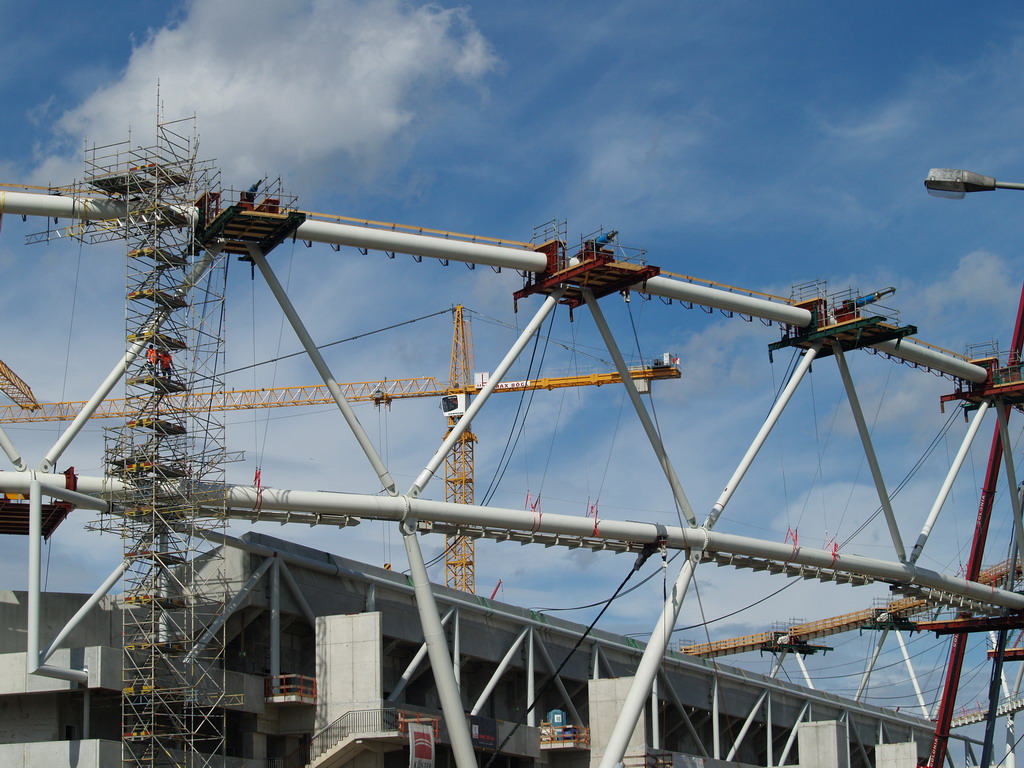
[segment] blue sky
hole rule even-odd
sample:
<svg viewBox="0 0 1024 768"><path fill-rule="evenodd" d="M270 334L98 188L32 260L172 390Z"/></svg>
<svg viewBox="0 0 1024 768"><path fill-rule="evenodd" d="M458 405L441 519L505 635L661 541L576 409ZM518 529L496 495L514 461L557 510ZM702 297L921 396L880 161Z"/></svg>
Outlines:
<svg viewBox="0 0 1024 768"><path fill-rule="evenodd" d="M82 146L145 138L155 122L157 83L166 118L195 115L203 156L217 159L225 186L244 187L262 175L279 176L303 209L520 240L551 219L566 220L571 240L604 226L665 270L782 295L806 280L825 279L831 291L898 287L888 304L927 341L962 353L967 344L994 340L1008 346L1021 278L1020 199L1011 192L976 195L958 203L930 199L921 184L930 167L964 167L1008 180L1024 180L1020 143L1024 14L1014 2L989 3L983 14L956 3L648 2L418 4L393 2L107 4L102 12L74 3L28 4L0 0L0 41L11 63L0 76L0 182L66 185L82 174ZM782 383L788 357L769 365L766 349L779 329L634 298L630 304L605 300L623 348L648 356L668 350L681 356L684 380L656 388L655 409L684 486L699 511L713 503ZM123 261L116 246L23 245L22 236L43 227L6 216L0 239L7 335L0 355L46 400L88 398L123 346ZM602 388L535 397L519 448L493 499L513 508L541 492L547 510L580 513L597 498L605 516L672 521L671 501L619 391ZM877 505L833 365L818 365L723 519L721 529L781 541L790 527L816 545L852 534ZM318 342L333 341L461 303L506 324L524 323L536 301L511 311L517 275L318 248L283 246L273 255ZM374 491L373 478L332 413L234 416L228 446L247 453L230 478L246 483L258 463L275 487ZM891 488L904 477L946 420L937 404L952 382L861 354L851 362ZM501 579L509 603L565 607L606 597L629 564L613 558L485 548L477 579L485 594ZM446 374L451 326L444 317L332 349L328 359L340 380ZM235 264L229 277L229 369L298 349L263 287ZM357 411L399 477L411 482L443 431L435 403L405 402L387 412ZM717 637L764 629L772 622L856 609L887 592L801 585L713 626ZM925 560L953 573L965 559L990 432L987 426ZM83 532L73 520L51 545L50 589L77 589L82 568L101 576L120 544ZM915 538L964 426L959 420L896 502L905 539ZM701 577L702 602L708 618L747 606L783 583L718 569ZM478 495L493 474L519 404L508 396L478 424ZM374 524L329 536L331 550L377 562L401 558L398 535ZM561 311L550 335L578 344L577 355L549 350L549 371L585 364L598 343L585 312L572 325ZM661 584L608 614L608 628L640 634L653 626ZM240 375L236 387L314 383L312 366L295 359ZM513 336L504 326L475 319L477 369L492 368ZM4 584L24 587L22 541L2 540ZM100 471L98 427L65 457L86 473ZM27 456L39 455L56 436L53 426L9 431ZM877 524L845 546L865 554L892 556ZM841 687L856 687L860 647L847 650ZM270 532L324 546L325 533L274 528Z"/></svg>

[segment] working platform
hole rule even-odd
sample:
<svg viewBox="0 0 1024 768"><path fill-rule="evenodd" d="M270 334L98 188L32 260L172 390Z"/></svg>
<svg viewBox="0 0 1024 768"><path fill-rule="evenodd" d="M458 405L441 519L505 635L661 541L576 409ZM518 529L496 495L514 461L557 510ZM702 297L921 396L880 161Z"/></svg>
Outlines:
<svg viewBox="0 0 1024 768"><path fill-rule="evenodd" d="M149 429L158 434L163 435L177 435L186 434L187 428L181 424L162 419L150 417L144 417L142 418L134 419L127 422L127 426L131 428L144 428Z"/></svg>
<svg viewBox="0 0 1024 768"><path fill-rule="evenodd" d="M133 333L128 335L128 341L134 343L140 341L151 343L159 349L168 350L182 350L186 348L185 342L178 338L152 331L140 333Z"/></svg>
<svg viewBox="0 0 1024 768"><path fill-rule="evenodd" d="M138 165L87 178L86 183L93 188L114 196L122 196L151 190L158 187L183 186L188 183L190 177L172 164L168 165L153 162Z"/></svg>
<svg viewBox="0 0 1024 768"><path fill-rule="evenodd" d="M972 410L985 401L1000 401L1006 405L1024 405L1024 380L1022 380L1022 364L1018 361L1012 361L1007 365L1001 365L997 357L988 357L969 361L973 364L984 368L990 372L985 381L977 384L960 381L957 392L939 397L943 408L946 402L963 401L965 409Z"/></svg>
<svg viewBox="0 0 1024 768"><path fill-rule="evenodd" d="M878 344L887 341L898 341L903 338L917 333L917 328L911 325L899 326L886 322L886 318L879 316L869 316L817 327L813 325L808 328L787 327L787 335L781 340L768 345L770 357L774 351L790 347L809 349L819 342L824 342L816 356L826 357L834 353L832 342L837 343L844 352Z"/></svg>
<svg viewBox="0 0 1024 768"><path fill-rule="evenodd" d="M0 534L15 535L29 535L30 517L30 503L28 497L20 494L0 494ZM41 504L41 530L44 539L48 539L56 529L76 507L73 503L61 501ZM65 486L68 490L77 490L77 478L73 467L64 472Z"/></svg>
<svg viewBox="0 0 1024 768"><path fill-rule="evenodd" d="M138 549L125 553L125 559L140 559L154 561L163 566L170 566L183 564L188 561L188 552L184 550L175 550L169 551L146 549Z"/></svg>
<svg viewBox="0 0 1024 768"><path fill-rule="evenodd" d="M29 501L23 497L13 498L8 494L0 497L0 534L15 535L29 535L30 513ZM72 503L60 501L42 505L42 534L44 539L48 539L75 507Z"/></svg>
<svg viewBox="0 0 1024 768"><path fill-rule="evenodd" d="M294 232L306 220L306 214L294 211L281 211L278 200L269 198L257 205L244 202L230 206L213 219L198 236L199 243L205 247L217 242L221 247L221 251L227 253L248 256L248 244L255 244L265 253L269 252Z"/></svg>
<svg viewBox="0 0 1024 768"><path fill-rule="evenodd" d="M140 377L134 377L127 380L128 386L147 386L161 394L175 394L183 392L187 389L186 385L182 382L168 377L153 375L147 375Z"/></svg>
<svg viewBox="0 0 1024 768"><path fill-rule="evenodd" d="M548 262L545 270L537 274L528 274L524 287L513 294L515 301L536 294L550 294L560 287L566 288L559 302L573 308L584 304L583 289L590 289L596 299L643 284L660 273L660 268L638 261L619 259L611 249L605 246L616 233L612 233L608 236L586 241L578 253L570 258L566 257L565 244L560 241L551 241L536 249L547 256Z"/></svg>
<svg viewBox="0 0 1024 768"><path fill-rule="evenodd" d="M149 259L153 261L157 269L164 269L174 267L183 267L187 265L188 261L183 255L161 248L147 247L132 249L127 254L129 258L140 259Z"/></svg>
<svg viewBox="0 0 1024 768"><path fill-rule="evenodd" d="M111 462L111 467L121 471L124 475L139 476L151 476L169 479L181 478L187 474L185 470L177 464L160 462L151 459L130 457L125 459L119 459Z"/></svg>
<svg viewBox="0 0 1024 768"><path fill-rule="evenodd" d="M1024 629L1024 615L1014 614L1013 615L980 617L973 617L953 619L944 621L918 622L917 631L928 632L934 632L937 636L949 634L955 634L979 632L989 632L1004 629L1013 630Z"/></svg>
<svg viewBox="0 0 1024 768"><path fill-rule="evenodd" d="M1024 647L1015 647L1011 648L1006 648L1003 657L1003 661L1024 661ZM997 655L995 650L989 650L987 653L989 659L993 658Z"/></svg>
<svg viewBox="0 0 1024 768"><path fill-rule="evenodd" d="M168 309L180 309L187 306L187 302L182 296L168 291L150 288L146 288L128 292L127 299L135 301L145 300Z"/></svg>

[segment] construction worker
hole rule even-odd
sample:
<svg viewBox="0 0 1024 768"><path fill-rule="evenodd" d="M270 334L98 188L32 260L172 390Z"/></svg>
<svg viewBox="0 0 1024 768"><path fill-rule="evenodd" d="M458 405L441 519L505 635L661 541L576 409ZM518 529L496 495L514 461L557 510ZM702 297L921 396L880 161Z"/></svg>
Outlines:
<svg viewBox="0 0 1024 768"><path fill-rule="evenodd" d="M161 371L161 375L165 378L170 379L172 372L172 359L170 353L165 350L158 351L158 357Z"/></svg>
<svg viewBox="0 0 1024 768"><path fill-rule="evenodd" d="M153 344L149 344L145 354L147 369L150 376L157 376L158 353Z"/></svg>
<svg viewBox="0 0 1024 768"><path fill-rule="evenodd" d="M243 208L247 208L251 211L258 190L262 181L262 179L253 184L245 191L240 194L240 202Z"/></svg>

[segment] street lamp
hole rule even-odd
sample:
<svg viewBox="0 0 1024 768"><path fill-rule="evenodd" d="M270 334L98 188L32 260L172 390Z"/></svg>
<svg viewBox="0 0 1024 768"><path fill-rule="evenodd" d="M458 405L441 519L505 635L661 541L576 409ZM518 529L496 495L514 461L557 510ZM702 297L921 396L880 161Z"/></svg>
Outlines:
<svg viewBox="0 0 1024 768"><path fill-rule="evenodd" d="M992 177L960 169L931 169L924 182L929 194L938 197L954 199L961 199L969 192L989 191L1000 188L1024 190L1024 183L1001 182Z"/></svg>

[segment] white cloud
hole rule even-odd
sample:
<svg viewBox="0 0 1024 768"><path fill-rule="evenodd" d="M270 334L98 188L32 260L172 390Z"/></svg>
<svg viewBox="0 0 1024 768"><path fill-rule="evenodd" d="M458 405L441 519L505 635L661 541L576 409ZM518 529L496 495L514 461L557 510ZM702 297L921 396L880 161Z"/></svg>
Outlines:
<svg viewBox="0 0 1024 768"><path fill-rule="evenodd" d="M340 182L354 173L367 170L369 161L384 161L415 135L418 121L433 117L445 98L444 87L453 82L475 84L497 64L489 44L473 25L466 9L443 9L433 5L411 6L398 0L327 2L308 1L299 3L235 2L190 4L180 22L156 31L134 49L122 77L94 92L84 103L62 115L58 127L77 141L80 136L101 144L119 140L131 124L133 144L147 143L156 120L157 85L165 119L197 115L203 157L219 157L227 183L257 178L269 169L288 168L292 174L323 178L330 175Z"/></svg>
<svg viewBox="0 0 1024 768"><path fill-rule="evenodd" d="M994 314L1005 319L1003 334L1007 337L1011 328L1010 320L1002 310L1014 307L1019 294L1016 275L1007 260L998 254L984 250L975 250L962 257L954 270L947 274L933 274L934 281L914 290L906 302L909 311L913 313L914 321L930 327L941 325L955 317L962 326L964 318L976 313ZM980 338L964 339L959 337L956 341L969 343L986 341Z"/></svg>
<svg viewBox="0 0 1024 768"><path fill-rule="evenodd" d="M901 138L914 130L915 114L915 105L907 100L879 105L875 111L867 114L858 114L855 118L843 115L842 122L837 118L821 117L820 123L823 133L828 137L848 142L855 142L859 145L891 143L895 139Z"/></svg>

